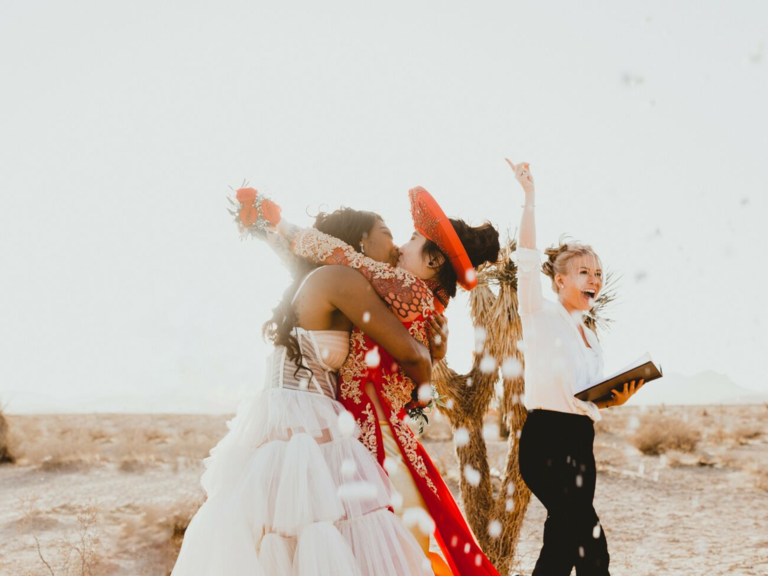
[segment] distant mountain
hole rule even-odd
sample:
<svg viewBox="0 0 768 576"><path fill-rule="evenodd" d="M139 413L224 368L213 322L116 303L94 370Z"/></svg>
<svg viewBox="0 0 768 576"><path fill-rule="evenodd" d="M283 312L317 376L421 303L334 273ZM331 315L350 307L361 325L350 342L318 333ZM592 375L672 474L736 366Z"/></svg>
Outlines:
<svg viewBox="0 0 768 576"><path fill-rule="evenodd" d="M725 375L712 371L705 371L693 376L687 376L673 373L665 375L662 379L650 383L629 402L635 405L709 405L718 404L731 405L752 404L768 402L768 393L762 393L741 387L735 384Z"/></svg>
<svg viewBox="0 0 768 576"><path fill-rule="evenodd" d="M83 394L60 397L45 394L16 391L0 392L0 404L9 414L94 413L187 413L233 414L239 402L247 393L243 390L235 390L227 386L202 392L189 390L177 393L141 394L87 395ZM671 373L656 381L650 383L636 396L630 400L630 405L735 405L768 403L768 393L761 393L738 386L726 376L712 371L705 371L693 376Z"/></svg>

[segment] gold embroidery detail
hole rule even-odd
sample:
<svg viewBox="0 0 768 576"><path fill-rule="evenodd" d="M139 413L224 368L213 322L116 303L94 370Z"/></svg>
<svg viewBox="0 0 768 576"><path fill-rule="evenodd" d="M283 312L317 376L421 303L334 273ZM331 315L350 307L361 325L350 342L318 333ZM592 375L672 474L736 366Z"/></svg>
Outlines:
<svg viewBox="0 0 768 576"><path fill-rule="evenodd" d="M366 408L362 413L366 415L365 421L359 420L358 423L362 432L361 441L368 449L372 453L374 458L377 459L377 452L378 450L376 434L377 419L372 409L372 404L369 403Z"/></svg>
<svg viewBox="0 0 768 576"><path fill-rule="evenodd" d="M401 447L405 455L419 476L424 479L426 483L435 495L439 497L437 489L428 474L428 471L423 459L417 452L418 447L418 443L414 436L412 431L400 420L394 412L390 416L390 421L392 429L399 438Z"/></svg>
<svg viewBox="0 0 768 576"><path fill-rule="evenodd" d="M383 375L383 394L389 403L393 412L398 413L411 401L414 384L410 379L403 377L401 373L392 373Z"/></svg>
<svg viewBox="0 0 768 576"><path fill-rule="evenodd" d="M356 405L361 403L363 393L362 389L367 375L367 366L365 362L365 357L364 334L359 329L354 328L350 338L350 352L339 372L340 388L340 397L343 399L352 399Z"/></svg>

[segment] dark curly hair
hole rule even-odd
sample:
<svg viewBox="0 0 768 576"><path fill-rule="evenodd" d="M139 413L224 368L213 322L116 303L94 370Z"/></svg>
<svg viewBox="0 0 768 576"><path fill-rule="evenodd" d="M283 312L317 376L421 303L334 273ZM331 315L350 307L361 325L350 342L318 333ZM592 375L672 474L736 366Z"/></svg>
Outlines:
<svg viewBox="0 0 768 576"><path fill-rule="evenodd" d="M468 255L471 263L475 269L487 262L493 263L498 260L500 253L499 233L493 225L487 221L479 226L473 227L460 219L449 219ZM458 276L447 256L439 248L435 242L427 239L422 249L422 254L430 258L437 258L440 254L445 260L437 271L435 278L440 284L449 298L453 298L457 290Z"/></svg>

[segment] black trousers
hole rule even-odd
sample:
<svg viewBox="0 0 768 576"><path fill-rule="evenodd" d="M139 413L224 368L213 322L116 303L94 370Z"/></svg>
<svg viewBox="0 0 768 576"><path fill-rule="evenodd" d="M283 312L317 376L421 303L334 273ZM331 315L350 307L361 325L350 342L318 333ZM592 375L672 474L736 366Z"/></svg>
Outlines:
<svg viewBox="0 0 768 576"><path fill-rule="evenodd" d="M546 508L548 513L544 531L543 546L532 576L569 576L574 565L579 576L608 576L609 557L606 539L593 505L596 479L596 468L593 450L594 438L594 426L590 417L543 410L535 410L530 412L522 431L519 443L519 461L521 474L526 484Z"/></svg>

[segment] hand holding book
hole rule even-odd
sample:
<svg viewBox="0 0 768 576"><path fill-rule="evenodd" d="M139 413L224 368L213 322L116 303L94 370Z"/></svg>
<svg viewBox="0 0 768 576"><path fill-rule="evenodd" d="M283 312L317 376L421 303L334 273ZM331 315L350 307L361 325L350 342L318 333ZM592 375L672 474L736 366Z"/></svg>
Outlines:
<svg viewBox="0 0 768 576"><path fill-rule="evenodd" d="M660 365L656 366L648 353L624 369L613 375L576 393L575 397L581 400L594 402L599 407L617 406L623 404L644 385L663 376Z"/></svg>
<svg viewBox="0 0 768 576"><path fill-rule="evenodd" d="M625 383L623 387L623 392L616 389L611 390L611 399L596 402L599 408L604 408L618 406L625 404L644 384L644 380L642 378L639 382L634 380L628 383Z"/></svg>

